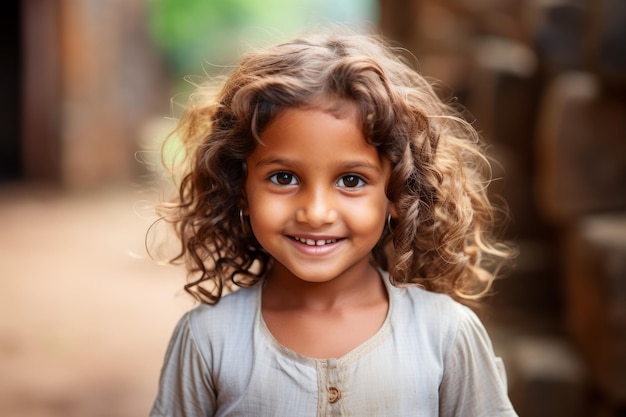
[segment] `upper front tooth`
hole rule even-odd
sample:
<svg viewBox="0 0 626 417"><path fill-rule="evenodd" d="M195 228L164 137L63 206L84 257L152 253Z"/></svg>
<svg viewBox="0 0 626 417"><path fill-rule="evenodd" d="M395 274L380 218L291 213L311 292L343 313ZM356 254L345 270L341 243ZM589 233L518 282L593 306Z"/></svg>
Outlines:
<svg viewBox="0 0 626 417"><path fill-rule="evenodd" d="M296 240L300 241L308 245L313 246L321 246L327 244L333 243L337 240L334 239L330 240L324 240L322 239L318 240L296 237Z"/></svg>

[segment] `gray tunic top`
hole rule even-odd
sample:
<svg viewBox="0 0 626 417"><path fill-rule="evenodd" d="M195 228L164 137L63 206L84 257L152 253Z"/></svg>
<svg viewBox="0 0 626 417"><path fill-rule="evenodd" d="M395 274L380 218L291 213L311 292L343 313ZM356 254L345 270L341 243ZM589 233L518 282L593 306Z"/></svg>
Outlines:
<svg viewBox="0 0 626 417"><path fill-rule="evenodd" d="M282 417L347 416L412 416L419 417L446 416L516 416L507 396L504 370L501 360L494 356L491 342L483 326L473 312L444 295L428 292L416 287L397 288L389 284L387 275L383 274L389 296L389 309L383 325L369 340L342 357L334 359L315 359L301 355L282 346L268 331L261 314L261 285L225 296L216 306L200 305L184 315L178 324L170 341L161 375L159 391L151 413L151 417L214 416Z"/></svg>

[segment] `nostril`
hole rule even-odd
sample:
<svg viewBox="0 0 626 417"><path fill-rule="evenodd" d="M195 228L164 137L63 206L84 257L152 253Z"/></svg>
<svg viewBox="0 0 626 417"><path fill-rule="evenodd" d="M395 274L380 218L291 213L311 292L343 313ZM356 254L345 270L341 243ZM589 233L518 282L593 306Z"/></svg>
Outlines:
<svg viewBox="0 0 626 417"><path fill-rule="evenodd" d="M338 214L336 210L326 208L322 209L318 208L313 208L301 209L296 212L296 220L300 223L305 223L310 225L314 227L319 227L323 225L336 222L338 218Z"/></svg>

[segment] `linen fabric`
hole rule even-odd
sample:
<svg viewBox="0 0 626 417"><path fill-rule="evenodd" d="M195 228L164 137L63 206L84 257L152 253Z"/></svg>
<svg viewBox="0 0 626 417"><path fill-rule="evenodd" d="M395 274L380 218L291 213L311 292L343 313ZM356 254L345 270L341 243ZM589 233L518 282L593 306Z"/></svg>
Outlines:
<svg viewBox="0 0 626 417"><path fill-rule="evenodd" d="M261 285L237 291L224 297L215 305L200 305L185 314L178 323L169 344L151 417L230 416L262 417L401 416L429 417L440 416L507 417L516 415L507 396L506 377L501 359L495 356L491 342L483 325L472 311L445 295L428 292L416 287L394 287L389 282L387 274L381 271L389 297L389 309L383 325L369 340L340 358L318 359L303 356L282 346L268 331L261 314Z"/></svg>

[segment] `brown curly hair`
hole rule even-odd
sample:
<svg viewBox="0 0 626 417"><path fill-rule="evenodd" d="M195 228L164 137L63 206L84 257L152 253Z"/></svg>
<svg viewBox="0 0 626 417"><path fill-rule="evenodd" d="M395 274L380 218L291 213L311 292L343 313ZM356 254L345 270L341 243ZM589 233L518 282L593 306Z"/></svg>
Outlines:
<svg viewBox="0 0 626 417"><path fill-rule="evenodd" d="M303 37L246 54L221 83L221 89L215 91L215 80L198 85L173 134L185 144L188 167L181 180L176 201L159 208L164 220L173 224L181 243L180 252L169 261L188 265L189 282L184 288L201 302L215 303L233 283L239 286L253 285L263 278L273 262L241 220L240 211L244 200L245 160L253 151L265 127L282 109L314 107L334 111L347 102L355 106L365 137L393 167L386 193L398 212L391 232L386 229L372 253L373 263L388 272L394 285L417 284L431 291L446 293L461 301L478 299L488 291L495 276L493 268L513 254L509 247L489 238L495 212L486 192L492 170L477 133L455 108L441 100L430 82L404 62L398 51L376 36L332 31Z"/></svg>

